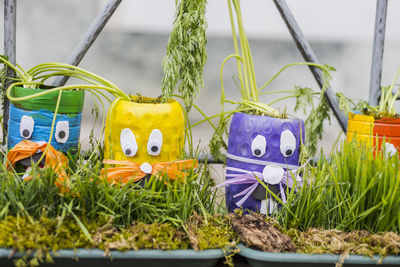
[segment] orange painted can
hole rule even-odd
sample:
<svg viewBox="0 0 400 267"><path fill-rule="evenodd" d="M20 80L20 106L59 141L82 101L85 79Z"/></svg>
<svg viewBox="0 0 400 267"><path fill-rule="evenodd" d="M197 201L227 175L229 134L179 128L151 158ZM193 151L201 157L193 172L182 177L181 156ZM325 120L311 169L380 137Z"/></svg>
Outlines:
<svg viewBox="0 0 400 267"><path fill-rule="evenodd" d="M400 145L400 118L381 118L383 119L375 120L374 123L374 128L373 135L378 137L378 147L380 148L382 142L385 136L385 141L390 143L394 145L396 147L397 151L399 151Z"/></svg>

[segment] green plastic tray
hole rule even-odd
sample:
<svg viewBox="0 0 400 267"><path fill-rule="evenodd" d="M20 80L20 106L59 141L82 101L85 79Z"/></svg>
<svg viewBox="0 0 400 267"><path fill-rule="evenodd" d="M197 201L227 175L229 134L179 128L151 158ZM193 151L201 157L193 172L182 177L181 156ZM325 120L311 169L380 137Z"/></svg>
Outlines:
<svg viewBox="0 0 400 267"><path fill-rule="evenodd" d="M105 266L134 266L157 267L161 266L188 267L214 266L220 258L224 257L223 251L219 249L212 249L197 252L193 250L173 250L169 251L157 250L143 250L122 252L116 251L111 251L111 256L105 256L103 250L95 249L79 249L75 250L60 250L52 254L55 264L42 264L39 266L72 266L76 267L81 266L92 266L96 267ZM13 260L23 257L21 253L15 253L11 259L9 257L12 251L11 249L0 249L0 266L14 266Z"/></svg>
<svg viewBox="0 0 400 267"><path fill-rule="evenodd" d="M240 255L246 258L251 267L257 267L265 266L278 267L298 267L319 266L323 267L328 266L334 266L339 261L340 255L320 254L287 253L282 253L264 252L248 248L242 244L239 244L240 251ZM351 255L344 260L344 266L359 267L369 265L376 265L379 258L376 256L372 258L358 255ZM400 266L400 256L388 256L383 259L381 266Z"/></svg>

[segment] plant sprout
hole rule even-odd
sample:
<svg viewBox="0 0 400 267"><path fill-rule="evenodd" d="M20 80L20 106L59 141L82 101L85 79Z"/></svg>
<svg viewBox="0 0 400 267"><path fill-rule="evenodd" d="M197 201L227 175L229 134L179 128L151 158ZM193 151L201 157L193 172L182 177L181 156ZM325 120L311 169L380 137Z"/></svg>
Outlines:
<svg viewBox="0 0 400 267"><path fill-rule="evenodd" d="M223 60L220 71L221 93L221 112L216 115L208 117L197 106L193 106L206 118L192 125L193 127L205 121L209 122L214 129L214 133L209 146L210 152L216 160L225 160L225 156L220 152L221 148L227 149L227 146L224 140L224 136L228 134L227 129L229 119L235 112L242 112L251 114L269 116L279 118L287 118L286 109L281 113L270 105L280 101L289 98L296 98L295 111L300 110L306 111L306 106L312 106L312 111L305 123L306 129L307 142L310 148L312 154L315 153L317 140L322 137L323 125L324 120L330 117L330 110L323 96L324 92L328 88L331 77L330 72L336 69L327 65L322 65L309 62L298 62L289 64L281 69L270 79L259 87L257 84L254 65L249 43L244 30L240 4L239 0L228 0L229 13L235 54L229 55ZM319 68L321 69L324 82L323 87L320 93L314 93L311 89L298 87L293 90L277 91L264 92L265 88L269 85L285 70L290 67L304 65ZM241 95L241 99L237 101L227 99L223 79L223 75L224 65L231 59L236 59L237 71L237 82ZM260 102L260 96L267 94L276 94L279 93L284 93L289 95L275 100L267 104ZM234 104L238 108L228 111L224 110L224 103ZM319 96L320 100L318 106L314 108L313 98ZM217 127L210 120L219 116L219 123ZM236 28L233 7L236 13L237 28Z"/></svg>
<svg viewBox="0 0 400 267"><path fill-rule="evenodd" d="M176 0L176 13L167 48L167 54L163 61L164 75L162 82L162 99L165 103L172 97L176 88L179 92L188 112L191 108L194 97L203 85L202 75L204 66L207 58L206 47L207 40L205 31L207 26L205 14L207 0L190 1L186 0Z"/></svg>
<svg viewBox="0 0 400 267"><path fill-rule="evenodd" d="M105 91L121 99L125 99L130 101L130 97L113 83L93 73L72 65L54 62L51 62L40 64L26 71L18 64L15 66L8 61L5 57L0 56L0 63L4 65L3 70L7 68L14 70L17 76L16 78L12 78L15 82L8 86L6 93L7 97L13 102L24 101L55 92L58 92L58 97L51 127L51 133L48 142L49 145L52 141L56 117L58 112L63 90L84 90L88 91L101 102L103 109L105 111L104 104L102 100L102 97L111 103L111 99L105 95L102 91ZM30 95L21 97L17 97L13 96L13 88L16 86L22 86L26 88L40 88L49 79L56 76L67 76L77 78L89 84L77 84L57 87ZM105 120L105 113L104 111L102 125L102 129L104 128ZM93 152L89 158L95 157L95 152ZM100 145L100 142L97 143L97 149ZM45 153L41 156L44 157ZM37 164L42 160L40 159Z"/></svg>
<svg viewBox="0 0 400 267"><path fill-rule="evenodd" d="M395 94L393 91L400 74L400 68L394 78L392 82L389 86L381 86L381 95L379 103L377 106L373 106L369 105L366 101L360 100L357 103L350 99L346 97L341 93L337 93L339 100L339 106L341 110L348 113L354 110L358 110L367 115L372 116L377 119L384 118L390 118L399 117L394 106L396 101L400 95L400 89Z"/></svg>
<svg viewBox="0 0 400 267"><path fill-rule="evenodd" d="M381 99L379 105L378 112L383 114L388 113L385 115L389 117L393 117L397 116L397 114L394 106L395 102L400 95L400 91L399 89L397 93L393 94L393 90L396 82L400 74L400 69L399 69L394 78L390 86L380 88L382 89Z"/></svg>

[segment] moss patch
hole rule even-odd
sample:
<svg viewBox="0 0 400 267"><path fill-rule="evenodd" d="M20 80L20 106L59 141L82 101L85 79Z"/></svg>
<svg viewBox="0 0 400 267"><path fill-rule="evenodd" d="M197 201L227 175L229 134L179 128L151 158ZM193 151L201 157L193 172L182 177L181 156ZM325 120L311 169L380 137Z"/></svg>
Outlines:
<svg viewBox="0 0 400 267"><path fill-rule="evenodd" d="M23 251L31 249L36 250L44 249L45 250L56 250L66 248L88 248L93 247L93 244L88 240L74 220L70 219L62 221L59 225L60 220L51 219L46 217L42 217L38 220L34 220L29 217L19 217L9 216L4 220L0 220L0 247L5 248L12 248L18 251ZM98 227L94 224L86 224L86 228L90 231L92 231Z"/></svg>
<svg viewBox="0 0 400 267"><path fill-rule="evenodd" d="M135 221L126 228L113 226L113 217L107 221L101 218L94 222L90 222L83 218L78 219L87 230L89 237L85 233L75 218L50 218L43 216L36 220L31 217L10 216L0 221L0 248L9 248L24 253L24 257L15 261L16 266L35 266L43 262L53 262L50 252L62 249L93 248L99 248L103 250L109 255L111 250L117 250L122 251L144 249L158 249L165 250L188 249L202 250L209 249L224 249L228 264L232 264L233 253L238 252L235 248L238 240L226 217L221 215L203 217L195 214L185 223L180 226L176 226L171 223L157 223L147 224Z"/></svg>
<svg viewBox="0 0 400 267"><path fill-rule="evenodd" d="M103 226L97 229L94 237L94 241L97 247L106 251L107 253L111 250L117 250L124 251L128 250L149 249L174 250L179 249L189 249L189 240L185 232L169 223L159 224L161 223L146 224L139 222L134 222L128 229L118 229L110 225Z"/></svg>
<svg viewBox="0 0 400 267"><path fill-rule="evenodd" d="M269 217L254 213L250 213L251 217L261 219L277 228L283 234L289 237L293 241L297 253L318 254L333 254L342 255L338 266L340 266L346 256L351 254L360 255L371 257L377 255L381 257L378 263L386 256L391 255L400 255L400 233L392 232L384 232L374 233L364 230L356 230L351 232L347 232L339 230L329 230L318 228L310 228L305 231L301 231L293 228L286 229L279 225L275 218ZM240 241L247 244L247 236L240 235ZM257 249L261 249L254 246L247 245ZM234 216L240 216L238 213ZM250 215L241 215L243 217ZM250 221L247 225L251 225Z"/></svg>
<svg viewBox="0 0 400 267"><path fill-rule="evenodd" d="M311 228L303 232L293 229L287 230L283 230L294 242L300 253L323 254L353 254L371 256L376 255L383 256L400 254L400 234L392 232L386 232L374 234L368 231L359 231L347 232L336 230L328 230L313 228Z"/></svg>
<svg viewBox="0 0 400 267"><path fill-rule="evenodd" d="M207 219L195 213L188 221L185 225L190 239L190 243L192 248L196 250L203 250L208 249L219 248L223 249L229 247L234 247L238 242L238 238L236 233L232 228L230 223L226 216L219 215L211 216L207 217Z"/></svg>

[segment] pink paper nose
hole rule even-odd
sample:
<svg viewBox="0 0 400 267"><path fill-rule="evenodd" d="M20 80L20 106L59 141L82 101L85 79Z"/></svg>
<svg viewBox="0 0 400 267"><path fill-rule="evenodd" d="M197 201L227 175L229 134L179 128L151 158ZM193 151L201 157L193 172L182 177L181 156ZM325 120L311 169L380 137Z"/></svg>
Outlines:
<svg viewBox="0 0 400 267"><path fill-rule="evenodd" d="M266 166L263 171L262 173L264 181L269 184L273 184L271 185L277 184L281 181L284 175L284 170L282 167L276 166Z"/></svg>

